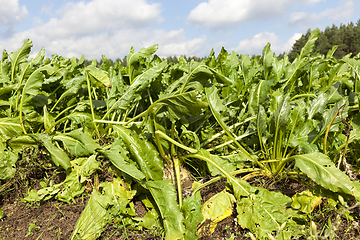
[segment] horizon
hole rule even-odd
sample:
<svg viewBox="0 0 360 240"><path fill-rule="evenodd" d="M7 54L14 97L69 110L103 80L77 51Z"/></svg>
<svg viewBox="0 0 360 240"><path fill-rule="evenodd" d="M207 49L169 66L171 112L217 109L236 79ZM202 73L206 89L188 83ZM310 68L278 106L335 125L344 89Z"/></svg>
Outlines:
<svg viewBox="0 0 360 240"><path fill-rule="evenodd" d="M359 21L355 18L354 9L360 9L360 2L341 0L275 0L270 2L266 0L225 0L193 1L187 0L180 2L172 0L88 0L84 1L52 0L46 1L0 0L3 7L0 10L0 47L11 53L22 46L24 39L31 39L34 45L30 54L31 58L44 46L47 58L54 54L65 57L71 57L80 58L82 54L87 59L93 59L100 60L103 54L109 59L121 59L128 54L131 47L136 51L155 44L159 44L159 50L155 53L161 58L173 56L189 56L203 57L208 56L212 48L218 54L223 46L229 52L233 51L246 55L260 55L266 44L270 42L272 51L277 55L289 52L296 40L310 29L319 28L322 32L327 27Z"/></svg>

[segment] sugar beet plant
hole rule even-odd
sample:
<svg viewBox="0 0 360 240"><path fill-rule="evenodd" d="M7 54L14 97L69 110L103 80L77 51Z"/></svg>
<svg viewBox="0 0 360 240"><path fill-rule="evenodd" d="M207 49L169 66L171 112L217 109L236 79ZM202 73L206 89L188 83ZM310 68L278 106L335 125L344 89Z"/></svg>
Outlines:
<svg viewBox="0 0 360 240"><path fill-rule="evenodd" d="M359 57L346 56L340 60L333 58L336 46L325 56L311 53L320 31L315 30L298 56L290 63L287 56L280 60L271 52L270 44L266 45L261 56L252 58L222 49L216 58L213 50L207 59L201 62L188 62L181 57L178 64L169 64L155 55L158 45L129 52L125 68L118 61L112 67L104 55L101 67L97 68L96 61L85 68L83 59L65 58L54 55L48 60L43 49L33 58L28 60L32 42L26 39L21 48L9 54L4 49L0 67L0 177L4 182L14 176L18 159L25 146L41 146L47 151L54 165L66 173L65 181L58 183L43 183L40 190L31 190L22 201L29 202L42 202L53 198L70 203L79 195L90 194L90 198L73 231L71 239L97 239L107 225L117 221L126 234L126 229L162 229L165 239L194 239L211 234L218 222L236 211L238 224L252 237L259 239L286 239L315 233L308 231L312 223L306 217L326 198L338 203L340 198L360 200L360 184L353 179L357 171L359 156L356 145L360 138L359 92L360 68ZM280 192L270 191L262 187L250 185L248 181L258 178L277 179L285 175L296 179L307 178L317 186L309 191L299 193L291 198ZM227 178L227 189L210 198L202 207L200 189L221 178ZM190 195L183 194L182 177L185 173L195 178ZM144 217L135 217L134 199L141 200L148 212ZM99 181L98 175L107 168L112 173L113 181ZM207 182L199 181L207 175L215 177ZM85 191L89 182L93 182L91 191Z"/></svg>

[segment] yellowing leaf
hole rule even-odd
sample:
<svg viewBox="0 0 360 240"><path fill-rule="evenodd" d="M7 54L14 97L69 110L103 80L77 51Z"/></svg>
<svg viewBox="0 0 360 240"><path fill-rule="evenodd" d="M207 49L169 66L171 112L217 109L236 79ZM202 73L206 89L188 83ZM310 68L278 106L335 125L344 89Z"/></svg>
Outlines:
<svg viewBox="0 0 360 240"><path fill-rule="evenodd" d="M291 205L294 209L297 209L304 213L311 213L315 208L321 204L322 200L322 198L317 196L313 196L313 194L308 190L307 190L300 193L296 193L292 198L293 202Z"/></svg>
<svg viewBox="0 0 360 240"><path fill-rule="evenodd" d="M203 222L199 226L197 233L200 236L210 236L215 230L217 223L228 217L232 215L233 211L233 205L236 200L234 196L224 190L209 199L202 207L202 214L204 218Z"/></svg>

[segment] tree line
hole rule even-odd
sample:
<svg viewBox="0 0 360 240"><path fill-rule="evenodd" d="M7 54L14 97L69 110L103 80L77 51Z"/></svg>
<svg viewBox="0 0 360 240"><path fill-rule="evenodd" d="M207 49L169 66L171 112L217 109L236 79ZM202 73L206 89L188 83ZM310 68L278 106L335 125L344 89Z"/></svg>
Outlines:
<svg viewBox="0 0 360 240"><path fill-rule="evenodd" d="M315 43L314 52L317 52L321 54L326 55L329 50L334 46L338 46L338 47L333 56L338 59L339 59L351 53L351 56L356 56L360 51L360 20L355 24L352 22L346 25L342 24L338 27L333 24L332 27L326 27L324 31L320 31L319 37ZM299 54L302 48L306 43L310 35L311 31L310 28L305 35L304 33L294 44L288 55L290 61L296 58L296 54Z"/></svg>
<svg viewBox="0 0 360 240"><path fill-rule="evenodd" d="M113 65L114 67L115 62L121 63L121 64L124 68L127 64L127 57L126 55L123 59L117 58L115 61L111 59L107 59L112 67ZM180 56L183 58L188 62L189 62L193 60L199 62L200 62L208 57L204 57L188 56ZM165 58L162 59L167 60L168 63L172 63L177 64L179 60L180 57L174 56L169 56ZM86 66L91 65L94 60L90 61L92 60L85 59L84 61L84 65ZM100 61L97 61L97 67L99 67L102 65L103 61L101 58Z"/></svg>

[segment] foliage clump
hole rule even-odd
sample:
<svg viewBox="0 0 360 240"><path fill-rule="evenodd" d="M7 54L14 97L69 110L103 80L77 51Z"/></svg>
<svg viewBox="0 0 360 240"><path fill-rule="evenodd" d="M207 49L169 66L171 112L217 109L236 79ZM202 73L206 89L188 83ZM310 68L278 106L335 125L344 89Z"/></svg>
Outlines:
<svg viewBox="0 0 360 240"><path fill-rule="evenodd" d="M124 228L163 230L166 239L198 239L199 235L210 234L220 220L235 214L239 225L250 237L260 239L290 239L302 236L330 236L332 228L319 232L310 217L312 213L324 203L332 203L332 209L341 209L348 201L360 201L360 185L357 180L359 153L356 146L360 139L359 122L360 64L359 58L346 56L338 60L334 56L336 48L329 50L325 55L312 53L320 34L320 30L314 30L293 61L286 55L280 60L272 53L270 44L266 45L261 55L254 58L222 49L218 56L212 51L208 57L199 62L180 57L177 64L171 64L155 55L158 45L151 46L136 52L132 48L126 58L125 66L116 61L113 66L103 55L101 67L95 62L85 67L85 59L65 58L55 55L46 60L44 48L33 59L28 59L32 44L31 40L25 40L21 49L9 54L4 50L0 67L0 176L3 181L12 178L24 146L34 146L42 149L57 169L66 175L61 183L43 182L39 191L30 190L23 202L42 202L52 199L70 203L80 196L90 194L90 199L75 227L71 239L95 239L100 236L105 227L114 222L121 222ZM307 191L292 196L250 184L255 178L275 181L284 177L306 182ZM226 178L226 189L203 204L200 189L222 178ZM140 200L148 211L144 217L137 217L134 207L135 199ZM183 194L183 176L191 174L193 184L189 193ZM109 170L113 180L99 179L98 174L105 165ZM347 217L359 220L349 212ZM213 178L208 181L202 180L209 175Z"/></svg>

